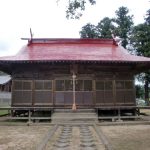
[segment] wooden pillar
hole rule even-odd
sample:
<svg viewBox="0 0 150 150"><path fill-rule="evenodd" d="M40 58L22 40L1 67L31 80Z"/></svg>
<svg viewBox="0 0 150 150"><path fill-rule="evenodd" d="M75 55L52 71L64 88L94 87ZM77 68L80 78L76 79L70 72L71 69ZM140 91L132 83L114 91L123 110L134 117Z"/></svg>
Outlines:
<svg viewBox="0 0 150 150"><path fill-rule="evenodd" d="M73 70L72 81L73 79L73 101L72 110L76 110L76 102L75 89L75 82L76 76Z"/></svg>
<svg viewBox="0 0 150 150"><path fill-rule="evenodd" d="M30 125L32 123L31 118L31 110L29 108L28 113L28 120L27 124Z"/></svg>
<svg viewBox="0 0 150 150"><path fill-rule="evenodd" d="M75 87L75 83L76 75L78 71L77 72L78 68L77 64L72 64L70 67L70 71L72 75L73 87L73 101L72 110L76 110L77 109L76 106L76 98Z"/></svg>

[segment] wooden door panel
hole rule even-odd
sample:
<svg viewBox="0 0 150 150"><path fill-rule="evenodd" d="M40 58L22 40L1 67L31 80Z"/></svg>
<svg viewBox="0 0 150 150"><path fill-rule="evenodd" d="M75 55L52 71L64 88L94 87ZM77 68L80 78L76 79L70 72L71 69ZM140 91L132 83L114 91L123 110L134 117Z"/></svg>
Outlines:
<svg viewBox="0 0 150 150"><path fill-rule="evenodd" d="M83 92L76 92L75 94L76 100L76 104L79 105L83 105Z"/></svg>
<svg viewBox="0 0 150 150"><path fill-rule="evenodd" d="M96 103L99 104L103 104L104 102L104 91L96 91Z"/></svg>
<svg viewBox="0 0 150 150"><path fill-rule="evenodd" d="M64 92L55 92L55 104L64 104Z"/></svg>
<svg viewBox="0 0 150 150"><path fill-rule="evenodd" d="M84 92L83 96L84 94L84 99L83 102L84 100L84 105L88 105L93 104L93 92Z"/></svg>
<svg viewBox="0 0 150 150"><path fill-rule="evenodd" d="M73 92L65 92L65 102L64 100L65 105L72 105L73 101Z"/></svg>

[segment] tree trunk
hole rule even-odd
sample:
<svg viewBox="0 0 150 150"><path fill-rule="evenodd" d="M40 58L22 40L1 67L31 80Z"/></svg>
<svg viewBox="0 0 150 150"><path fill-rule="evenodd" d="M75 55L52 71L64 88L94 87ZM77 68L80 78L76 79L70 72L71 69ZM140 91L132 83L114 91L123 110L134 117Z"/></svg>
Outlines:
<svg viewBox="0 0 150 150"><path fill-rule="evenodd" d="M144 87L145 91L145 100L148 106L150 105L149 96L149 80L148 82L147 78L145 78L145 83Z"/></svg>

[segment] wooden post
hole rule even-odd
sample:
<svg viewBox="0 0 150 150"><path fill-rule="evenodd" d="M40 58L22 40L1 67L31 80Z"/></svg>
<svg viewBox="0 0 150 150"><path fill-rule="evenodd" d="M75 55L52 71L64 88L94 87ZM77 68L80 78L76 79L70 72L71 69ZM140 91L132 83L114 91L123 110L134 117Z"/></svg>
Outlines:
<svg viewBox="0 0 150 150"><path fill-rule="evenodd" d="M75 80L76 76L73 70L72 80L73 78L73 101L72 110L76 110L76 103L75 98L76 100L75 93Z"/></svg>
<svg viewBox="0 0 150 150"><path fill-rule="evenodd" d="M26 124L30 125L31 123L31 110L29 108L28 115L28 123Z"/></svg>
<svg viewBox="0 0 150 150"><path fill-rule="evenodd" d="M120 108L118 108L118 119L120 122Z"/></svg>
<svg viewBox="0 0 150 150"><path fill-rule="evenodd" d="M122 121L121 118L121 111L119 106L118 108L118 120L116 121L121 122Z"/></svg>

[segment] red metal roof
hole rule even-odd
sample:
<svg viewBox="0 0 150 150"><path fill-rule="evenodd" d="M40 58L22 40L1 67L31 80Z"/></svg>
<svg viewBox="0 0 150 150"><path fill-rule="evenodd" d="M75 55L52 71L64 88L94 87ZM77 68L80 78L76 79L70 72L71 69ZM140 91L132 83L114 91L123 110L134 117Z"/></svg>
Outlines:
<svg viewBox="0 0 150 150"><path fill-rule="evenodd" d="M108 39L32 39L29 43L23 47L17 55L8 57L2 57L1 56L0 61L97 61L101 62L105 61L114 62L149 62L150 64L150 58L143 57L139 56L135 56L128 53L127 50L120 46L117 46L114 40Z"/></svg>

